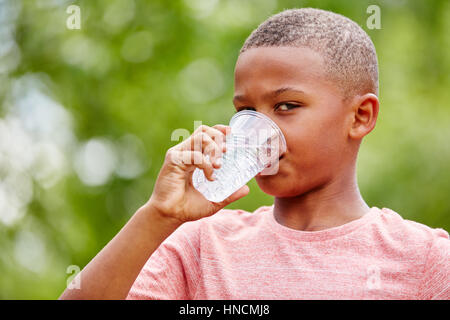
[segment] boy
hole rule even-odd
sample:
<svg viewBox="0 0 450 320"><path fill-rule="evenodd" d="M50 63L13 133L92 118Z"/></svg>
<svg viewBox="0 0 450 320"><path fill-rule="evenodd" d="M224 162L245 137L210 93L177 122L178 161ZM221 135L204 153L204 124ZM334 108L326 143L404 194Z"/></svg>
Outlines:
<svg viewBox="0 0 450 320"><path fill-rule="evenodd" d="M220 167L220 154L226 152L222 137L229 133L229 126L199 127L190 138L169 149L149 201L139 209L122 230L81 272L81 290L65 290L61 298L104 299L426 299L446 299L450 298L449 279L449 237L447 232L404 219L390 209L369 207L361 197L356 180L356 158L362 138L374 128L378 113L378 68L375 49L368 35L354 22L340 15L321 10L308 8L287 10L273 16L261 24L246 40L236 63L234 104L237 111L250 108L268 116L279 126L286 138L287 150L280 159L278 171L275 175L258 175L255 179L263 191L274 196L274 205L261 207L252 213L221 208L247 194L249 190L246 185L221 203L209 202L193 188L190 178L195 167L202 168L210 181L213 169ZM194 143L201 140L201 152Z"/></svg>

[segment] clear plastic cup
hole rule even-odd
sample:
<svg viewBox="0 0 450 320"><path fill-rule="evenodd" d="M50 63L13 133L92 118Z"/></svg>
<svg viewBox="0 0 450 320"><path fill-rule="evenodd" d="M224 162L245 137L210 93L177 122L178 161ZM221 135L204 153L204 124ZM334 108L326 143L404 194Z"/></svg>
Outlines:
<svg viewBox="0 0 450 320"><path fill-rule="evenodd" d="M207 180L202 170L196 168L193 174L192 179L193 186L210 201L215 202L221 202L244 185L259 173L266 175L276 174L278 171L278 164L279 158L286 150L286 142L282 132L276 124L269 118L263 114L252 110L245 110L237 113L230 119L231 134L228 135L226 141L227 150L222 157L222 164L220 168L214 170L215 180L211 181Z"/></svg>

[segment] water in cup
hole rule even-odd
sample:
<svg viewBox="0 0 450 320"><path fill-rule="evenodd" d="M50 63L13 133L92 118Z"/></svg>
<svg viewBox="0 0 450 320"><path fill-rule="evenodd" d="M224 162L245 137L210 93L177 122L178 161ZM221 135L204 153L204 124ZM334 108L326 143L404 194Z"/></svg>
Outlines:
<svg viewBox="0 0 450 320"><path fill-rule="evenodd" d="M215 180L211 181L207 180L202 170L197 168L194 172L192 178L192 182L195 188L209 200L215 202L221 202L244 185L259 173L274 174L276 173L279 158L286 149L286 144L284 136L278 126L269 118L263 114L250 110L244 110L235 114L230 121L231 133L226 139L227 150L222 157L222 164L220 168L214 170ZM270 164L271 169L269 173L267 168Z"/></svg>

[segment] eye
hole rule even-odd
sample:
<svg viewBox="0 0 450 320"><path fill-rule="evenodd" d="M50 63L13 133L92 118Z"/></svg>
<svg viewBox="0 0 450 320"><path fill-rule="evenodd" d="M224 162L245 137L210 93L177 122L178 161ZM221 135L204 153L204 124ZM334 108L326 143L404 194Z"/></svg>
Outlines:
<svg viewBox="0 0 450 320"><path fill-rule="evenodd" d="M275 107L276 110L279 109L282 111L287 111L301 106L289 103L281 103L279 104Z"/></svg>

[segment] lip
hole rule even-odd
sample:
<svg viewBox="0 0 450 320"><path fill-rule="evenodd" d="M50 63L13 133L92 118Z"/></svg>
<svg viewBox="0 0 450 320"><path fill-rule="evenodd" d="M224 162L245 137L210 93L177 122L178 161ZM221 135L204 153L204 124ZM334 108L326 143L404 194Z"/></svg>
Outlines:
<svg viewBox="0 0 450 320"><path fill-rule="evenodd" d="M279 163L284 157L284 153L283 155L279 157ZM261 176L261 172L256 175L257 176Z"/></svg>

